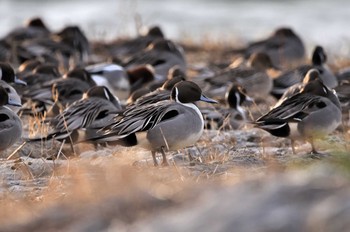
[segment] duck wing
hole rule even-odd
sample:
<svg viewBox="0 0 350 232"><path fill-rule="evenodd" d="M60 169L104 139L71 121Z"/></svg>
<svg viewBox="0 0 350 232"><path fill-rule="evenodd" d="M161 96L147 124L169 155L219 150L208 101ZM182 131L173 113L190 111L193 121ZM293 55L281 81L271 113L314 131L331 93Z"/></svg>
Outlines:
<svg viewBox="0 0 350 232"><path fill-rule="evenodd" d="M133 108L126 111L124 113L121 117L115 117L116 122L113 123L102 130L102 134L108 137L112 135L122 138L134 133L149 130L153 128L162 121L167 120L174 117L180 113L177 107L178 103L171 101L167 100L156 103Z"/></svg>

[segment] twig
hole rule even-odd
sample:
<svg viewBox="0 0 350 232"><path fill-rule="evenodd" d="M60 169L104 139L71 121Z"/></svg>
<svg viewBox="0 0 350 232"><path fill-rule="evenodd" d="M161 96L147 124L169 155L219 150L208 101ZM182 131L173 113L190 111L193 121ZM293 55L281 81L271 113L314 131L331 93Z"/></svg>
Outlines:
<svg viewBox="0 0 350 232"><path fill-rule="evenodd" d="M174 161L173 165L175 168L178 174L179 175L182 182L184 181L184 177L181 173L178 167Z"/></svg>
<svg viewBox="0 0 350 232"><path fill-rule="evenodd" d="M7 160L9 160L23 147L27 142L28 141L24 141L20 146L7 157Z"/></svg>

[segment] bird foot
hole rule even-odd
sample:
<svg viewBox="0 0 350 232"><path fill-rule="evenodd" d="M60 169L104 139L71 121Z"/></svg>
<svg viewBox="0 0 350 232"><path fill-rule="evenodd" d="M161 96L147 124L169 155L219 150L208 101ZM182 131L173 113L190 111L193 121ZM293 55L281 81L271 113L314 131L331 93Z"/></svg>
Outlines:
<svg viewBox="0 0 350 232"><path fill-rule="evenodd" d="M164 159L161 165L161 166L165 167L169 166L169 163L165 160L164 162Z"/></svg>
<svg viewBox="0 0 350 232"><path fill-rule="evenodd" d="M330 154L325 152L320 152L313 150L315 151L311 151L311 153L309 155L310 158L315 159L322 159L330 156Z"/></svg>

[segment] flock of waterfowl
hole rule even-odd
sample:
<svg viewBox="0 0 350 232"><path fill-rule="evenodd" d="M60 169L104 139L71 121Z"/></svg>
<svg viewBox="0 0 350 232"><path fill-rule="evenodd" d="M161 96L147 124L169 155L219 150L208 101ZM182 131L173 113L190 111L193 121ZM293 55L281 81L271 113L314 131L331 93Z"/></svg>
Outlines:
<svg viewBox="0 0 350 232"><path fill-rule="evenodd" d="M225 55L233 55L229 65L220 65L198 69L195 76L187 77L189 66L186 60L184 49L177 43L166 38L159 27L151 27L146 34L126 40L120 39L115 42L100 42L92 44L78 26L69 26L58 32L52 32L40 18L34 18L21 28L16 28L0 39L0 151L4 151L22 137L27 143L52 139L71 145L74 152L74 144L86 142L104 146L104 144L130 146L139 145L151 151L154 163L157 166L156 152L160 152L163 157L162 164L167 165L166 152L195 144L200 138L204 129L215 129L230 130L239 129L248 124L270 132L274 136L290 138L292 142L300 139L311 143L313 153L317 153L313 141L330 133L339 128L343 120L348 120L350 92L350 70L345 69L335 74L327 65L326 53L320 45L314 49L310 64L307 60L305 49L301 38L288 28L277 29L271 36L263 40L251 43L241 49L233 49L225 51ZM35 117L41 119L41 124L49 127L47 134L39 134L29 137L28 133L22 134L23 126L20 118ZM273 95L278 101L268 112L255 118L247 117L247 111L255 105L250 102L260 102ZM195 104L196 101L203 101L211 104Z"/></svg>

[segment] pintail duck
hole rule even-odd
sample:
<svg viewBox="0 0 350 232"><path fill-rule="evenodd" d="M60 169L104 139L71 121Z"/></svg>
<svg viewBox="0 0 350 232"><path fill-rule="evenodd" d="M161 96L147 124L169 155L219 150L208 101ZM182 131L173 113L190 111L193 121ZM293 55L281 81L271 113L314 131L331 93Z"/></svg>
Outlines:
<svg viewBox="0 0 350 232"><path fill-rule="evenodd" d="M163 39L157 39L146 48L140 52L137 53L128 60L122 65L128 69L137 66L142 65L149 64L153 66L155 70L155 73L161 77L165 78L169 71L169 69L176 65L178 65L181 70L185 72L187 66L183 50L183 48L173 42L174 41Z"/></svg>
<svg viewBox="0 0 350 232"><path fill-rule="evenodd" d="M347 68L340 69L336 74L336 75L338 82L340 82L346 80L346 81L350 81L350 67L345 67Z"/></svg>
<svg viewBox="0 0 350 232"><path fill-rule="evenodd" d="M130 87L130 83L127 71L122 66L112 63L100 63L91 65L85 67L85 70L89 72L92 78L97 85L106 87L116 96L121 99L125 99L129 95Z"/></svg>
<svg viewBox="0 0 350 232"><path fill-rule="evenodd" d="M57 66L53 64L39 64L31 71L24 71L20 73L21 79L27 83L27 92L39 88L41 88L44 83L47 83L54 80L59 78L63 76L60 74Z"/></svg>
<svg viewBox="0 0 350 232"><path fill-rule="evenodd" d="M244 64L237 66L230 66L227 68L210 77L204 79L204 83L205 82L210 84L209 89L204 92L210 97L219 96L223 97L231 83L237 84L242 86L246 90L248 95L254 98L262 98L268 95L271 90L273 85L272 80L268 75L266 71L270 69L276 69L268 55L264 53L254 53L249 59L246 64Z"/></svg>
<svg viewBox="0 0 350 232"><path fill-rule="evenodd" d="M33 60L28 60L20 64L17 70L17 75L21 76L25 76L27 74L32 73L34 69L40 65L44 64L44 62L39 59L31 59Z"/></svg>
<svg viewBox="0 0 350 232"><path fill-rule="evenodd" d="M241 85L232 84L226 93L224 102L219 102L226 106L225 108L221 106L222 107L215 108L214 110L209 108L200 108L200 112L201 111L205 120L207 129L238 129L242 128L245 124L247 118L246 111L243 107L243 103L249 103L253 101L246 93L245 89Z"/></svg>
<svg viewBox="0 0 350 232"><path fill-rule="evenodd" d="M6 91L9 98L13 102L18 103L16 104L10 104L6 106L11 109L13 112L18 113L21 108L21 98L18 94L16 90L10 85L7 82L0 80L0 86Z"/></svg>
<svg viewBox="0 0 350 232"><path fill-rule="evenodd" d="M80 26L68 26L58 32L53 35L52 34L52 39L57 42L61 44L63 44L69 47L72 52L72 57L76 58L75 61L79 64L88 61L90 52L90 46L89 42L87 38L83 32L79 27Z"/></svg>
<svg viewBox="0 0 350 232"><path fill-rule="evenodd" d="M170 94L172 89L175 84L181 81L186 80L186 74L180 70L180 68L176 65L169 70L166 81L162 80L155 80L147 84L144 87L132 92L127 101L127 106L133 105L137 100L139 105L141 101L145 103L150 103L150 101L146 100L147 99L154 99L155 101L151 100L151 102L155 102L159 101L159 99L164 100L169 100L170 98ZM157 97L157 95L164 95L164 94L165 92L168 97Z"/></svg>
<svg viewBox="0 0 350 232"><path fill-rule="evenodd" d="M96 86L91 88L83 95L82 99L76 101L69 106L61 113L49 121L49 124L52 129L46 137L28 139L31 141L36 141L44 139L55 139L60 141L67 140L72 143L75 143L78 139L79 136L78 129L84 129L84 133L90 133L90 131L95 132L103 127L107 122L112 120L115 115L121 112L122 109L118 98L115 97L106 87L100 86Z"/></svg>
<svg viewBox="0 0 350 232"><path fill-rule="evenodd" d="M0 62L0 80L5 81L5 82L10 84L27 85L27 83L26 82L19 79L17 77L14 70L11 65L5 62Z"/></svg>
<svg viewBox="0 0 350 232"><path fill-rule="evenodd" d="M203 101L211 103L216 103L216 101L208 98L203 95L201 90L195 83L187 81L183 81L176 84L172 90L171 95L171 100L166 100L151 104L147 104L139 107L135 107L125 111L122 115L116 117L114 122L107 126L93 137L89 138L92 140L103 141L114 141L123 138L133 136L137 144L152 151L152 155L155 167L158 165L156 158L156 152L161 152L163 157L163 165L168 165L165 153L166 151L180 149L194 144L201 136L203 131L204 125L202 114L194 103L196 101Z"/></svg>
<svg viewBox="0 0 350 232"><path fill-rule="evenodd" d="M61 31L56 33L50 33L47 35L39 36L34 38L21 41L21 42L12 44L14 52L13 59L20 64L29 60L37 59L41 59L46 63L60 63L60 66L67 70L74 64L75 66L80 65L87 62L90 51L89 44L87 39L81 30L76 26L70 26L65 28Z"/></svg>
<svg viewBox="0 0 350 232"><path fill-rule="evenodd" d="M0 39L0 61L3 62L11 62L12 60L12 51L11 44L9 43L4 39Z"/></svg>
<svg viewBox="0 0 350 232"><path fill-rule="evenodd" d="M0 86L0 152L5 150L11 146L21 137L22 133L22 123L20 119L17 114L8 108L7 106L15 106L19 107L22 105L18 99L13 99L8 93L4 87Z"/></svg>
<svg viewBox="0 0 350 232"><path fill-rule="evenodd" d="M267 131L275 136L282 137L289 137L292 141L293 154L295 152L293 144L295 139L304 139L311 143L312 147L312 153L317 153L313 142L315 138L320 138L330 133L336 129L341 122L341 108L339 100L334 90L329 89L326 85L325 86L320 78L307 83L302 91L288 98L279 105L275 107L269 112L257 119L255 123L257 127Z"/></svg>
<svg viewBox="0 0 350 232"><path fill-rule="evenodd" d="M234 53L238 53L242 54L246 57L248 57L252 54L258 52L262 52L268 54L272 61L275 66L282 67L288 67L294 64L297 64L304 60L305 56L305 48L303 43L299 36L290 28L278 28L272 35L266 39L259 41L250 43L247 47L233 51Z"/></svg>
<svg viewBox="0 0 350 232"><path fill-rule="evenodd" d="M344 126L349 127L350 125L350 80L348 80L344 79L340 81L338 86L335 89L336 92L338 97L341 104L342 111L343 115L343 118Z"/></svg>
<svg viewBox="0 0 350 232"><path fill-rule="evenodd" d="M132 93L137 90L146 86L151 83L157 79L155 71L152 65L141 65L127 70L128 77L130 84L130 93Z"/></svg>
<svg viewBox="0 0 350 232"><path fill-rule="evenodd" d="M286 99L298 93L303 90L304 87L310 82L316 80L320 78L320 74L318 70L316 69L310 69L306 74L304 78L302 83L298 83L293 85L286 90L282 96L275 105L274 107L276 107L283 103Z"/></svg>
<svg viewBox="0 0 350 232"><path fill-rule="evenodd" d="M320 72L320 77L325 85L330 88L335 88L338 84L337 78L335 76L327 66L326 64L327 60L326 54L324 50L321 46L316 46L313 53L312 58L312 65L303 65L296 68L288 71L275 78L273 81L274 86L271 92L273 95L279 98L289 87L297 83L301 83L307 72L311 69L316 69Z"/></svg>
<svg viewBox="0 0 350 232"><path fill-rule="evenodd" d="M25 26L17 28L11 31L5 36L5 40L10 43L14 43L14 42L18 43L23 41L37 38L48 37L50 33L49 29L47 27L44 22L41 18L35 17L36 18L32 18L25 22Z"/></svg>
<svg viewBox="0 0 350 232"><path fill-rule="evenodd" d="M145 33L141 33L140 35L135 38L128 40L122 42L118 44L113 43L109 45L107 45L108 53L109 53L114 57L122 61L125 61L140 51L144 49L156 40L159 39L165 39L165 38L164 34L159 26L151 26Z"/></svg>
<svg viewBox="0 0 350 232"><path fill-rule="evenodd" d="M75 101L80 99L84 93L92 87L96 85L92 79L89 73L83 69L77 68L70 71L60 78L45 82L38 88L33 89L29 92L23 95L23 98L32 101L41 103L45 105L45 107L42 107L44 111L50 112L50 116L53 117L57 115L60 111L63 107L63 109ZM35 112L38 113L44 113L42 112Z"/></svg>
<svg viewBox="0 0 350 232"><path fill-rule="evenodd" d="M26 85L26 82L23 81L18 79L17 78L12 67L7 63L0 62L0 86L7 91L7 93L10 99L14 102L19 103L17 104L8 104L10 105L6 106L16 113L20 110L21 104L21 98L14 87L9 84Z"/></svg>
<svg viewBox="0 0 350 232"><path fill-rule="evenodd" d="M36 96L32 93L36 92L39 93L44 87L45 83L51 83L56 80L63 76L60 74L56 65L50 64L44 64L40 63L34 66L36 67L32 66L33 70L27 69L21 69L22 71L18 74L21 78L21 79L27 83L27 86L23 87L16 87L17 92L22 96L23 104L21 109L21 113L25 115L35 115L40 112L42 113L47 110L47 106L50 105L51 107L51 103L46 103L37 97L37 99L32 98L29 96Z"/></svg>
<svg viewBox="0 0 350 232"><path fill-rule="evenodd" d="M170 100L171 92L173 88L178 82L185 81L185 79L184 75L177 75L173 76L169 76L169 79L160 87L156 89L141 96L137 96L135 95L142 94L143 90L144 89L140 89L140 91L135 91L133 95L131 95L128 102L127 108L133 107L137 107L148 104L152 104L161 101L166 100Z"/></svg>

